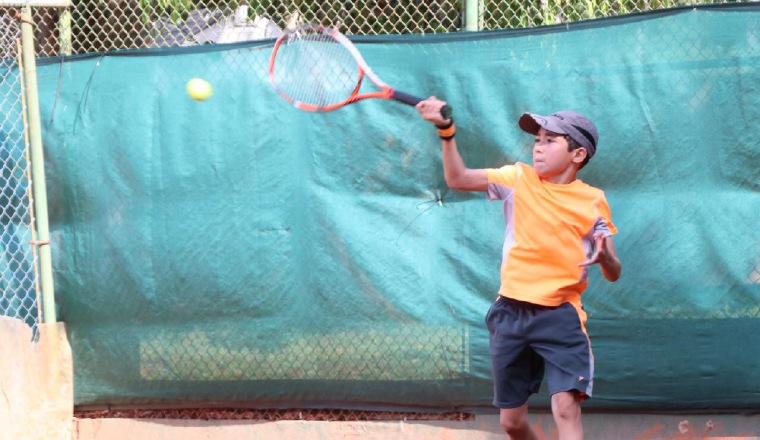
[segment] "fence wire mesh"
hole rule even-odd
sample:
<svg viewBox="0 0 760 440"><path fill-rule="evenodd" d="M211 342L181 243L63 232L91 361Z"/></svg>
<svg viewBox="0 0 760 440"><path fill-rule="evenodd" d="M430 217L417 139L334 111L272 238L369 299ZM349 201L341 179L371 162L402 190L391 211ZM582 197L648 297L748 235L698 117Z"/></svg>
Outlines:
<svg viewBox="0 0 760 440"><path fill-rule="evenodd" d="M30 176L30 166L25 131L24 104L22 76L19 60L19 27L13 18L6 16L0 16L0 97L4 111L0 116L0 216L0 231L3 251L0 257L0 315L19 318L35 329L39 314L36 287L36 260L33 247L29 244L33 241Z"/></svg>
<svg viewBox="0 0 760 440"><path fill-rule="evenodd" d="M186 0L74 0L68 8L36 8L33 13L36 30L37 53L42 56L77 54L139 48L185 46L274 38L286 28L300 22L315 22L338 28L348 35L422 34L532 27L629 14L700 3L732 3L719 0L698 1L690 0L465 0L351 0L287 1L277 2L265 0L255 2ZM15 11L11 8L0 8L0 15L9 16Z"/></svg>

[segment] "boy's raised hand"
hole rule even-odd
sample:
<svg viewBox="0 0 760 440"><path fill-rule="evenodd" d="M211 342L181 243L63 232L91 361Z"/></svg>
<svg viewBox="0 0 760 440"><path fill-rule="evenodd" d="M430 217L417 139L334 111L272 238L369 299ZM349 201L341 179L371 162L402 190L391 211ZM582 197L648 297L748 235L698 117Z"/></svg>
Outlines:
<svg viewBox="0 0 760 440"><path fill-rule="evenodd" d="M433 96L420 102L415 106L421 117L426 120L436 125L444 125L448 123L449 119L443 119L441 112L442 107L447 103Z"/></svg>

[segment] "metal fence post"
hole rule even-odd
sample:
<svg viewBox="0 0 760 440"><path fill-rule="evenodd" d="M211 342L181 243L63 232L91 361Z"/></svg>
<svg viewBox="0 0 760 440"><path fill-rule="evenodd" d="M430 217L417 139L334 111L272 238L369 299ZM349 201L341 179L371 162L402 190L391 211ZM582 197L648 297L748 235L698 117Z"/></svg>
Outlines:
<svg viewBox="0 0 760 440"><path fill-rule="evenodd" d="M465 31L477 31L481 30L481 25L480 12L482 0L465 0Z"/></svg>
<svg viewBox="0 0 760 440"><path fill-rule="evenodd" d="M37 234L37 239L34 244L38 249L40 273L40 285L42 293L42 300L43 322L50 323L57 321L55 306L55 301L52 268L52 256L50 244L49 222L48 217L46 183L41 131L40 114L37 83L33 24L31 17L31 9L28 5L22 8L21 20L21 31L23 70L24 75L28 122L28 129L32 170L32 186L34 199L35 219Z"/></svg>

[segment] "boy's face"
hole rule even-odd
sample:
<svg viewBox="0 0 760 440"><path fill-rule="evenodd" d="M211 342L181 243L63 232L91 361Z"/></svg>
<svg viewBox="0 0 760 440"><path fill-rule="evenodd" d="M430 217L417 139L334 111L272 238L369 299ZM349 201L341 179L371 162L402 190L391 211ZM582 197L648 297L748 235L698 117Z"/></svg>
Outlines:
<svg viewBox="0 0 760 440"><path fill-rule="evenodd" d="M572 151L568 151L568 142L564 135L551 132L541 127L535 138L535 143L533 149L533 168L540 177L544 179L551 179L552 177L566 175L569 170L576 171L578 166L585 157L585 149L581 148Z"/></svg>

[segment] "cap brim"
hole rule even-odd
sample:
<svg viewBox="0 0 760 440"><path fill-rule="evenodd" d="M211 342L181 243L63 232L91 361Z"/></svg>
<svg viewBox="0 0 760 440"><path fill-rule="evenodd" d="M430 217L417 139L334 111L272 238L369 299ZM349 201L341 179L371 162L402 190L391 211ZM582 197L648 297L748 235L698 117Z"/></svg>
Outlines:
<svg viewBox="0 0 760 440"><path fill-rule="evenodd" d="M530 134L536 135L541 127L551 132L561 134L567 134L566 130L560 127L553 118L541 116L536 114L524 113L518 121L519 127L524 131Z"/></svg>
<svg viewBox="0 0 760 440"><path fill-rule="evenodd" d="M532 114L526 113L519 118L518 123L519 127L524 131L528 133L533 135L537 134L540 127L536 120L534 119Z"/></svg>

